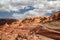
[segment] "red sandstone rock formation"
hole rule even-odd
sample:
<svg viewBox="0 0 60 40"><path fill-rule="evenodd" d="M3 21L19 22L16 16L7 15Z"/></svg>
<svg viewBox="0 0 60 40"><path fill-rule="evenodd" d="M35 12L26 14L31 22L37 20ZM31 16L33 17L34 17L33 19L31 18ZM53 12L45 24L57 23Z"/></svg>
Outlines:
<svg viewBox="0 0 60 40"><path fill-rule="evenodd" d="M31 18L27 18L21 21L22 20L10 19L0 19L0 40L60 40L60 11L57 12L51 16L49 17L39 17Z"/></svg>
<svg viewBox="0 0 60 40"><path fill-rule="evenodd" d="M52 18L54 20L59 20L60 18L60 11L57 12L50 16L50 18Z"/></svg>

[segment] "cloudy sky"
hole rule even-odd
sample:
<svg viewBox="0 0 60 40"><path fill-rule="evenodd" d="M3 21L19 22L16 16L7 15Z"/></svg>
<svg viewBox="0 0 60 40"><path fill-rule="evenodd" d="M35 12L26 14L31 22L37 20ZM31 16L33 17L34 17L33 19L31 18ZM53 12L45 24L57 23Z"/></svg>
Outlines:
<svg viewBox="0 0 60 40"><path fill-rule="evenodd" d="M19 19L23 19L27 17L34 17L45 16L49 16L53 13L59 10L60 10L60 0L0 0L0 18L8 18Z"/></svg>

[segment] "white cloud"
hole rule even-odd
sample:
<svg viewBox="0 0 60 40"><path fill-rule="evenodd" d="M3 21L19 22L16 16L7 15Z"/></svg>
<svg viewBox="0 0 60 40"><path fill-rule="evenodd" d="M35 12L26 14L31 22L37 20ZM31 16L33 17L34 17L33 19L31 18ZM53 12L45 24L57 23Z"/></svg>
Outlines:
<svg viewBox="0 0 60 40"><path fill-rule="evenodd" d="M32 0L34 1L30 0L0 0L0 12L9 11L9 12L12 11L19 11L20 9L24 9L26 7L27 9L27 6L32 6L36 8L33 10L31 10L23 14L14 13L12 16L12 18L21 19L25 19L23 18L30 17L41 16L45 16L46 13L49 12L51 13L52 10L59 10L60 8L60 1L51 1L49 0L49 2L46 0Z"/></svg>
<svg viewBox="0 0 60 40"><path fill-rule="evenodd" d="M23 14L19 13L21 14L15 13L13 14L11 18L20 19L24 19L30 17L36 17L45 16L49 16L44 14L47 14L47 12L51 12L49 14L53 13L51 11L51 10L46 11L44 10L45 11L40 11L36 9L34 10L32 10L27 12Z"/></svg>
<svg viewBox="0 0 60 40"><path fill-rule="evenodd" d="M42 8L48 6L54 6L52 5L56 6L57 5L58 7L60 3L60 1L53 1L55 2L51 1L49 2L45 0L32 0L34 1L30 0L0 0L0 8L3 9L3 7L5 11L18 11L19 9L23 9L25 7L30 5L38 8ZM55 5L55 4L56 4L56 5Z"/></svg>
<svg viewBox="0 0 60 40"><path fill-rule="evenodd" d="M29 5L39 8L49 7L47 6L52 7L50 6L54 7L52 6L56 7L55 6L57 7L60 6L59 3L60 5L60 1L51 1L49 2L45 0L32 0L34 1L30 0L0 0L0 7L1 5L0 9L1 7L3 10L3 6L6 12L6 10L12 11L10 10L14 11L18 11L20 9L24 8L25 6L29 6Z"/></svg>
<svg viewBox="0 0 60 40"><path fill-rule="evenodd" d="M34 5L36 2L35 3L36 0L31 1L33 0L0 0L0 7L2 12L3 7L5 11L18 11L19 9L23 9L25 7L30 5ZM37 1L38 1L39 0L37 0Z"/></svg>

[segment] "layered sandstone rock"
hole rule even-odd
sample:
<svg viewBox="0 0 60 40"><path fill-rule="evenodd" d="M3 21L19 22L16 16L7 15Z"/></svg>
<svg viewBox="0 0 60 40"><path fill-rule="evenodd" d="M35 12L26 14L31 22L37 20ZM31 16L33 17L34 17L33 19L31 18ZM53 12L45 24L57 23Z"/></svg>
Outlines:
<svg viewBox="0 0 60 40"><path fill-rule="evenodd" d="M60 18L60 11L57 12L50 16L50 18L52 18L54 20L59 20Z"/></svg>
<svg viewBox="0 0 60 40"><path fill-rule="evenodd" d="M48 16L46 17L39 17L31 18L27 18L21 21L22 20L10 19L0 19L0 40L60 40L60 11L57 12L49 17Z"/></svg>

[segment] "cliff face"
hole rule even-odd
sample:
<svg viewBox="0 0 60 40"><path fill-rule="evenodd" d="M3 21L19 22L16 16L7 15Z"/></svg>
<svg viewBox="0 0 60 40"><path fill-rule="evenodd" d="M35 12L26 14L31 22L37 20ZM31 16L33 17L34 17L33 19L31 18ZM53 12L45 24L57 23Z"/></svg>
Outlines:
<svg viewBox="0 0 60 40"><path fill-rule="evenodd" d="M0 40L60 40L60 11L57 12L53 14L49 17L39 17L31 18L27 18L21 21L22 20L10 19L0 19ZM52 36L53 35L55 36Z"/></svg>

